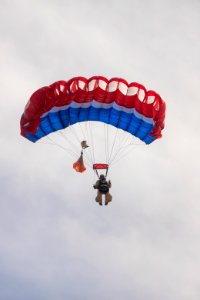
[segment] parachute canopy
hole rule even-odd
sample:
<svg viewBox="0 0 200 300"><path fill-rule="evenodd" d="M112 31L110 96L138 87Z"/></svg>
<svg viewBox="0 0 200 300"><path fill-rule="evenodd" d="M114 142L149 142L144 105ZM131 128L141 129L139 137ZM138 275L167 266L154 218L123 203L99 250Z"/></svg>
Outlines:
<svg viewBox="0 0 200 300"><path fill-rule="evenodd" d="M51 133L68 127L79 122L92 121L102 122L113 126L129 133L147 144L151 143L162 136L161 132L164 128L165 110L165 103L159 95L153 91L147 91L143 85L135 82L128 84L126 80L119 78L113 78L109 80L101 76L95 76L88 79L81 77L76 77L66 81L59 81L47 86L41 88L34 93L27 104L21 119L21 134L30 141L35 142Z"/></svg>

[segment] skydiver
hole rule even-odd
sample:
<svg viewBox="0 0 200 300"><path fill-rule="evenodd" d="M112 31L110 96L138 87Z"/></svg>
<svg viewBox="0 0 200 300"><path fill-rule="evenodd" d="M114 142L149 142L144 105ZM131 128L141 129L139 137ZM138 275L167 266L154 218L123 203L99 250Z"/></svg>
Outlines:
<svg viewBox="0 0 200 300"><path fill-rule="evenodd" d="M102 195L105 195L105 205L109 205L107 204L112 201L112 196L109 192L109 188L111 188L111 180L107 181L105 176L102 173L99 178L93 186L95 190L96 189L98 190L97 195L95 199L98 204L99 202L99 205L102 205Z"/></svg>

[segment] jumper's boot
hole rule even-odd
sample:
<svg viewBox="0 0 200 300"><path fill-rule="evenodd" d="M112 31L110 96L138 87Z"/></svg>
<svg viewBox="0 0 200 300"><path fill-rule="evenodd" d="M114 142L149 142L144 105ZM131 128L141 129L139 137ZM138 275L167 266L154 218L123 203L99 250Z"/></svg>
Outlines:
<svg viewBox="0 0 200 300"><path fill-rule="evenodd" d="M105 205L109 205L107 204L112 201L112 196L108 191L105 195Z"/></svg>
<svg viewBox="0 0 200 300"><path fill-rule="evenodd" d="M97 195L95 199L98 204L99 202L99 205L102 205L102 195L98 190Z"/></svg>

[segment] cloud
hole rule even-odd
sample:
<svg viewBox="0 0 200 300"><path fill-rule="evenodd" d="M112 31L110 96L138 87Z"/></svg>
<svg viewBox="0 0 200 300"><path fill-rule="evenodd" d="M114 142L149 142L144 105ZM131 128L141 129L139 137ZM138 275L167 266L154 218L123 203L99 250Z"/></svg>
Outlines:
<svg viewBox="0 0 200 300"><path fill-rule="evenodd" d="M0 176L0 299L56 299L133 299L141 300L152 299L199 300L199 209L199 134L198 129L199 51L199 1L176 1L176 3L160 1L128 1L124 4L120 1L88 1L76 1L13 1L12 6L4 0L1 6L1 78L0 161L1 165ZM95 202L95 192L91 186L96 179L90 169L86 174L76 174L72 168L73 158L59 148L43 144L32 144L19 135L19 121L25 105L34 90L60 79L67 79L80 74L87 77L97 74L109 77L120 76L128 80L141 82L149 89L157 90L167 102L166 128L162 139L147 147L137 147L111 169L113 203L107 207L98 207Z"/></svg>

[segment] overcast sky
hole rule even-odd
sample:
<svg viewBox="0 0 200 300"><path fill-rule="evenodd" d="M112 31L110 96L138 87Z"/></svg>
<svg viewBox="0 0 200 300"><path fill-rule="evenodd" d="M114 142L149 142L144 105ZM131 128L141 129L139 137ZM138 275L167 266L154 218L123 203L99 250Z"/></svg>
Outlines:
<svg viewBox="0 0 200 300"><path fill-rule="evenodd" d="M73 1L65 0L23 0L1 0L0 18L1 50L0 63L1 67L0 132L0 299L4 300L98 300L102 299L109 300L200 300L200 197L199 176L200 164L199 115L200 111L199 94L200 62L200 2L196 0L123 0L79 0ZM95 178L90 170L83 174L76 173L72 168L73 159L59 148L43 144L34 144L20 136L19 122L26 103L36 89L62 79L66 80L79 75L89 77L96 75L125 78L129 82L136 81L158 92L167 103L166 127L163 133L163 138L146 147L138 147L111 169L113 202L108 206L99 207L94 200L96 192L91 188Z"/></svg>

